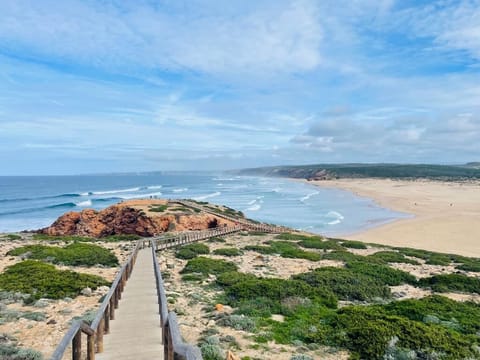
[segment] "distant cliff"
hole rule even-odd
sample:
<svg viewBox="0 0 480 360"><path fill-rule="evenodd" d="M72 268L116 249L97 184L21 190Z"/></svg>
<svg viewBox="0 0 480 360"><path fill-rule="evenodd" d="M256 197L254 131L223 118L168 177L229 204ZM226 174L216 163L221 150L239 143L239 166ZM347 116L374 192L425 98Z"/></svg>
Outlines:
<svg viewBox="0 0 480 360"><path fill-rule="evenodd" d="M480 179L480 163L471 163L464 165L440 165L418 164L321 164L294 166L280 166L255 168L239 170L237 173L241 175L273 176L295 178L300 178L316 180L323 180L343 178L384 178L413 179L423 178L430 179L452 181L459 180Z"/></svg>
<svg viewBox="0 0 480 360"><path fill-rule="evenodd" d="M159 200L135 200L114 205L100 211L89 209L78 212L68 212L61 216L50 226L38 231L50 235L72 235L96 237L124 234L134 234L142 236L154 236L167 231L201 230L221 226L233 225L229 221L211 214L203 213L197 213L189 209L185 208Z"/></svg>

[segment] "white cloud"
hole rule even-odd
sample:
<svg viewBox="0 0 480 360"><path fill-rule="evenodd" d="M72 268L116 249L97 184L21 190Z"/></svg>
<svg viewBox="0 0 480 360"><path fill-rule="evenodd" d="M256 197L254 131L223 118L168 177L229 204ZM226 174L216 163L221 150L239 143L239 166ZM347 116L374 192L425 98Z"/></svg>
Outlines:
<svg viewBox="0 0 480 360"><path fill-rule="evenodd" d="M405 27L406 31L411 31L413 36L420 38L425 37L429 37L433 38L434 46L446 50L462 51L468 54L476 60L480 60L480 0L448 0L440 2L434 2L428 5L421 7L414 7L400 12L399 16L395 22L398 27Z"/></svg>
<svg viewBox="0 0 480 360"><path fill-rule="evenodd" d="M33 57L49 57L58 62L71 62L108 69L120 70L137 66L153 69L186 70L215 74L252 73L256 74L283 73L292 73L311 70L318 66L321 60L319 46L322 39L322 32L317 20L317 10L312 0L283 1L246 8L236 14L218 7L210 14L202 10L202 3L185 3L182 12L175 12L175 4L161 3L157 7L151 6L146 2L136 2L129 6L126 2L62 1L7 0L0 2L0 42L6 49L21 49Z"/></svg>

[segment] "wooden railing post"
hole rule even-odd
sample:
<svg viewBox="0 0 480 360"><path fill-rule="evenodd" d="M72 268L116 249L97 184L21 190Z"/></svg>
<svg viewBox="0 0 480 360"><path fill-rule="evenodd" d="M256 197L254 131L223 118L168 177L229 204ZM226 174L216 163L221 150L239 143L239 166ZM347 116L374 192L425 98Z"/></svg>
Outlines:
<svg viewBox="0 0 480 360"><path fill-rule="evenodd" d="M88 335L87 338L87 360L95 360L95 339L94 335Z"/></svg>
<svg viewBox="0 0 480 360"><path fill-rule="evenodd" d="M82 333L80 329L78 329L78 331L74 337L72 341L72 360L81 360L81 335Z"/></svg>
<svg viewBox="0 0 480 360"><path fill-rule="evenodd" d="M110 300L109 305L110 313L109 315L111 320L114 320L115 318L115 292L114 292Z"/></svg>
<svg viewBox="0 0 480 360"><path fill-rule="evenodd" d="M105 310L104 316L105 330L105 334L108 334L110 331L110 305L107 305L106 309Z"/></svg>
<svg viewBox="0 0 480 360"><path fill-rule="evenodd" d="M103 338L104 336L104 318L102 318L98 326L97 333L97 351L98 353L102 353L104 350Z"/></svg>

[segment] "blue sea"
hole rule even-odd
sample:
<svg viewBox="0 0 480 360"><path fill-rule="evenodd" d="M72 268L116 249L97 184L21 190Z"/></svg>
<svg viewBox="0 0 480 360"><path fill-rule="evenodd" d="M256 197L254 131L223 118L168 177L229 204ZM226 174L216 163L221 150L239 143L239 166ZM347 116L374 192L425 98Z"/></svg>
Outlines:
<svg viewBox="0 0 480 360"><path fill-rule="evenodd" d="M245 177L220 174L190 173L141 173L134 174L22 177L0 177L0 232L11 232L36 229L48 226L59 216L68 211L80 211L87 208L102 209L125 199L150 198L188 198L226 205L244 212L247 217L257 220L331 236L345 235L394 220L408 215L381 208L370 199L358 197L346 191L320 188L304 183L278 178Z"/></svg>

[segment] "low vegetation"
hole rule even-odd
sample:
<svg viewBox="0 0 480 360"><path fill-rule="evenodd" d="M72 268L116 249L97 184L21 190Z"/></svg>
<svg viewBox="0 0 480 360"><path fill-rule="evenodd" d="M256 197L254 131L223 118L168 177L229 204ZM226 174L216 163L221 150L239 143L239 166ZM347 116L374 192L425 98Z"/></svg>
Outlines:
<svg viewBox="0 0 480 360"><path fill-rule="evenodd" d="M459 256L404 249L391 249L364 256L354 254L346 249L364 249L371 245L356 242L295 234L283 234L262 244L245 246L243 250L278 255L289 258L306 258L304 254L309 253L315 255L310 260L327 259L343 261L344 267L322 267L284 279L259 277L253 274L239 272L233 263L198 257L190 261L182 272L201 280L208 273L216 276L215 284L224 292L217 300L234 308L233 315L220 316L216 325L231 327L253 333L252 337L260 347L273 340L277 343L314 348L321 345L349 351L351 360L369 359L373 360L422 359L441 360L480 359L480 304L468 302L462 303L437 295L416 299L398 301L392 300L390 287L405 284L431 289L436 292L463 292L480 294L480 279L462 274L436 275L418 280L411 274L391 267L390 263L404 263L416 265L421 261L462 265L476 267L476 260ZM214 249L213 254L228 256L235 248ZM324 250L320 252L306 251L302 247ZM284 316L282 321L273 320L275 314ZM338 308L338 301L342 301L343 307Z"/></svg>
<svg viewBox="0 0 480 360"><path fill-rule="evenodd" d="M213 259L205 257L196 257L196 258L189 260L184 268L181 272L182 274L195 273L206 275L210 274L217 275L227 272L236 271L237 267L234 263L223 260Z"/></svg>
<svg viewBox="0 0 480 360"><path fill-rule="evenodd" d="M429 288L436 292L458 292L473 293L480 294L480 278L471 277L460 274L454 274L443 274L421 279L418 282L420 286L424 287Z"/></svg>
<svg viewBox="0 0 480 360"><path fill-rule="evenodd" d="M324 267L316 269L312 272L300 274L293 277L294 279L301 280L314 287L318 287L328 289L334 293L340 300L357 301L365 301L372 300L376 298L391 298L390 290L385 283L376 277L358 273L352 269L328 267Z"/></svg>
<svg viewBox="0 0 480 360"><path fill-rule="evenodd" d="M109 282L98 276L76 273L78 272L57 270L54 265L48 264L33 260L27 260L6 268L0 275L0 290L18 292L26 294L30 294L33 299L46 298L55 299L59 299L67 297L76 297L84 288L88 287L94 289L100 286L109 286Z"/></svg>
<svg viewBox="0 0 480 360"><path fill-rule="evenodd" d="M341 241L341 245L345 248L358 249L366 249L368 248L366 244L360 241L346 240L339 240ZM333 240L332 238L331 240Z"/></svg>
<svg viewBox="0 0 480 360"><path fill-rule="evenodd" d="M416 164L319 164L315 165L287 166L266 167L250 169L246 169L239 171L239 175L248 175L298 178L302 178L306 179L314 177L318 172L324 172L326 177L331 179L340 178L383 178L412 179L423 178L448 181L480 178L480 170L468 165L438 165Z"/></svg>
<svg viewBox="0 0 480 360"><path fill-rule="evenodd" d="M20 235L16 234L8 234L4 236L9 240L20 240L23 238Z"/></svg>
<svg viewBox="0 0 480 360"><path fill-rule="evenodd" d="M5 360L43 360L43 357L41 353L32 349L23 348L18 346L18 341L13 337L6 334L0 334L0 359Z"/></svg>
<svg viewBox="0 0 480 360"><path fill-rule="evenodd" d="M321 255L315 252L305 251L299 248L299 247L296 243L287 241L269 241L268 246L262 245L253 245L245 246L244 250L256 251L262 254L277 254L282 257L289 258L296 258L309 260L314 261L318 261L321 259Z"/></svg>
<svg viewBox="0 0 480 360"><path fill-rule="evenodd" d="M376 259L380 261L380 262L389 263L404 263L416 265L419 265L419 262L415 260L407 258L402 254L398 252L392 251L381 251L368 256L370 258Z"/></svg>
<svg viewBox="0 0 480 360"><path fill-rule="evenodd" d="M22 255L31 259L40 260L60 264L75 266L83 265L84 266L91 266L99 264L106 266L117 266L119 263L115 255L109 250L97 245L81 243L74 243L64 247L37 245L29 245L16 248L8 252L7 255L19 256Z"/></svg>
<svg viewBox="0 0 480 360"><path fill-rule="evenodd" d="M404 284L411 284L415 285L417 282L416 278L412 275L406 272L400 270L394 269L386 265L380 264L371 263L359 261L350 261L346 263L346 268L356 274L361 274L376 279L386 285L393 286Z"/></svg>
<svg viewBox="0 0 480 360"><path fill-rule="evenodd" d="M167 210L168 206L166 203L165 205L161 205L155 206L150 207L149 210L151 212L165 212L163 211Z"/></svg>
<svg viewBox="0 0 480 360"><path fill-rule="evenodd" d="M176 251L175 255L177 258L184 259L189 260L187 259L192 259L198 256L198 255L209 254L210 252L209 248L207 245L199 243L193 243L191 244L185 245L180 248L180 249Z"/></svg>
<svg viewBox="0 0 480 360"><path fill-rule="evenodd" d="M34 234L32 238L35 240L43 241L62 242L90 242L95 241L95 239L90 237L76 236L70 235L54 236L45 234L37 233L38 234Z"/></svg>
<svg viewBox="0 0 480 360"><path fill-rule="evenodd" d="M238 256L242 255L243 253L240 249L236 248L220 248L213 251L213 254L218 255L231 257Z"/></svg>
<svg viewBox="0 0 480 360"><path fill-rule="evenodd" d="M472 345L477 343L480 325L480 304L460 303L437 295L418 300L407 300L375 305L351 306L337 309L336 299L372 300L377 297L389 297L388 283L396 284L414 280L406 274L393 269L383 276L379 276L388 266L379 264L353 264L349 268L320 268L308 273L300 274L289 279L262 278L234 271L220 274L216 283L224 290L225 302L236 308L237 317L222 320L217 324L235 327L248 326L247 331L258 333L258 341L263 342L274 340L278 343L289 344L295 343L327 345L347 349L351 352L351 359L370 359L374 360L395 359L457 359L478 358L479 354ZM271 321L272 314L282 314L286 318L284 322ZM393 353L397 357L387 357Z"/></svg>
<svg viewBox="0 0 480 360"><path fill-rule="evenodd" d="M44 234L34 234L33 237L34 240L53 242L98 242L96 241L108 242L134 241L142 238L135 234L123 234L111 235L104 237L100 238L96 238L80 236L71 235L55 236Z"/></svg>

